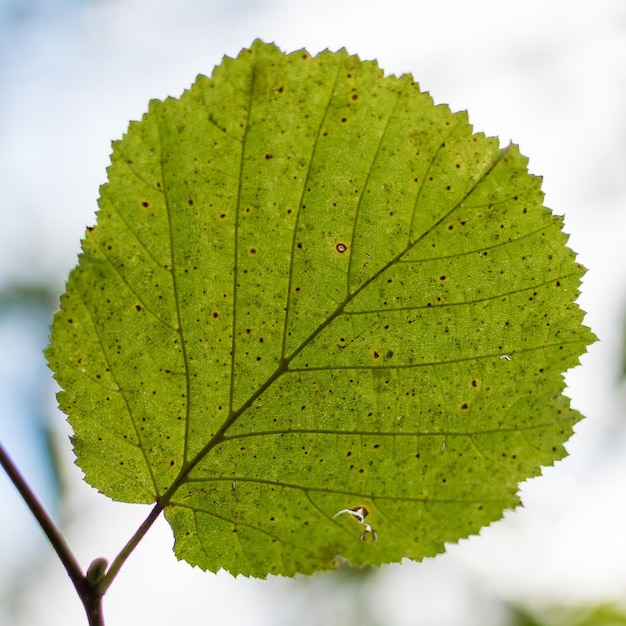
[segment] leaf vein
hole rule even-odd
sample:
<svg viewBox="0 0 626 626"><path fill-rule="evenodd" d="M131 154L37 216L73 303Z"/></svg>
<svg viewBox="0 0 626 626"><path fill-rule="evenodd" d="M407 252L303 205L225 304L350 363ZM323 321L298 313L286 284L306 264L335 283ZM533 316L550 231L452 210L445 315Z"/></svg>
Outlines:
<svg viewBox="0 0 626 626"><path fill-rule="evenodd" d="M494 353L490 353L482 355L474 355L452 359L420 363L410 363L402 365L391 365L387 364L375 365L345 365L299 367L289 368L286 373L293 373L319 371L352 370L384 370L382 369L394 370L439 366L445 364L461 363L475 360L496 359L500 359L504 351L510 358L514 355L528 353L549 348L578 344L587 345L584 339L574 339L550 344L539 345L528 348L509 350L505 350Z"/></svg>
<svg viewBox="0 0 626 626"><path fill-rule="evenodd" d="M235 435L224 436L223 441L225 442L257 437L281 436L295 434L328 436L326 435L349 436L359 435L369 437L462 437L467 438L495 434L528 431L547 428L558 424L571 422L567 419L557 419L550 422L520 426L514 426L506 428L495 428L472 431L377 431L326 429L300 429L268 430L245 433L239 433Z"/></svg>
<svg viewBox="0 0 626 626"><path fill-rule="evenodd" d="M444 220L449 219L451 215L464 205L465 200L472 194L494 169L497 165L505 156L512 146L508 146L498 151L490 163L481 174L474 179L462 198L420 235L408 243L407 247L400 257L410 250L420 241L429 234L436 228L442 224ZM413 223L409 231L409 237L410 239L413 228ZM415 210L416 212L418 203L416 200Z"/></svg>
<svg viewBox="0 0 626 626"><path fill-rule="evenodd" d="M111 363L107 355L105 345L101 337L94 319L92 310L87 305L87 301L77 287L77 293L83 305L89 316L96 339L103 357L108 367L109 373L119 390L124 402L128 416L135 432L135 436L140 443L140 449L153 484L155 490L155 494L158 493L157 482L155 477L145 449L141 442L140 430L137 426L135 418L123 388L118 381Z"/></svg>
<svg viewBox="0 0 626 626"><path fill-rule="evenodd" d="M415 218L420 201L421 196L426 180L428 180L428 175L435 163L440 152L445 146L447 141L463 122L458 118L456 124L451 128L433 154L423 175L419 185L414 204L413 211L407 234L407 242L406 249L410 249L412 243L411 236L414 228Z"/></svg>
<svg viewBox="0 0 626 626"><path fill-rule="evenodd" d="M357 235L357 225L363 201L365 196L365 192L367 188L376 164L380 156L382 146L394 117L403 93L402 89L398 89L396 99L383 129L377 145L375 153L370 164L361 190L358 199L353 222L351 238L351 242L349 250L350 256L347 273L346 294L347 299L350 295L350 288L354 257L353 253L355 242Z"/></svg>
<svg viewBox="0 0 626 626"><path fill-rule="evenodd" d="M229 415L233 415L235 386L237 326L237 314L239 267L239 228L241 205L244 181L244 170L246 150L250 128L251 115L256 76L256 61L252 66L249 84L247 116L242 138L240 157L234 230L234 237L233 282L231 348L231 369L229 399Z"/></svg>
<svg viewBox="0 0 626 626"><path fill-rule="evenodd" d="M199 513L204 514L236 527L239 526L245 527L258 532L278 541L304 551L313 556L317 556L307 545L300 545L292 541L283 538L261 527L248 522L232 519L209 509L199 507L176 501L171 501L170 506L174 506L189 510L194 514L194 519ZM205 546L201 538L201 534L198 527L198 523L196 518L196 531L203 549L207 555L212 554ZM242 551L248 560L252 562L249 557L246 556L242 546ZM241 539L237 537L238 541L241 547Z"/></svg>
<svg viewBox="0 0 626 626"><path fill-rule="evenodd" d="M340 76L343 65L339 62L333 85L329 93L329 97L319 123L309 159L306 173L303 182L293 229L291 248L291 252L288 272L287 299L285 307L281 353L281 360L285 360L286 340L287 342L289 318L291 310L291 297L293 281L294 261L299 227L304 197L311 176L314 158L318 149L319 140L333 100L336 94L338 81Z"/></svg>
<svg viewBox="0 0 626 626"><path fill-rule="evenodd" d="M177 332L180 338L180 347L182 356L186 390L185 403L185 431L183 445L182 457L185 463L187 459L191 405L190 380L190 369L182 317L181 306L177 281L176 245L174 227L172 219L172 210L167 191L168 187L165 183L165 167L163 146L164 146L160 122L158 126L159 134L159 142L161 146L161 153L160 160L161 174L163 181L163 193L169 228L168 227L171 259L171 278L173 286L174 299L178 326Z"/></svg>
<svg viewBox="0 0 626 626"><path fill-rule="evenodd" d="M119 276L127 288L137 299L143 306L143 309L149 313L161 324L172 331L176 332L179 330L172 326L162 318L148 305L140 294L135 290L117 265L111 261L110 257L104 249L100 249L106 260L112 268Z"/></svg>
<svg viewBox="0 0 626 626"><path fill-rule="evenodd" d="M481 303L487 302L538 289L553 284L557 281L566 279L577 275L576 272L552 278L543 282L518 289L494 294L483 298L479 298L455 302L435 303L429 303L425 305L398 307L390 307L382 309L373 309L353 311L343 311L342 315L361 315L379 313L420 310L426 309L445 308L461 306L470 306Z"/></svg>
<svg viewBox="0 0 626 626"><path fill-rule="evenodd" d="M397 262L407 264L417 264L427 262L444 260L477 254L485 251L489 251L508 245L514 244L540 233L548 232L553 226L547 226L549 227L544 226L524 234L519 237L513 238L494 244L448 255L444 255L433 257L429 257L418 259L401 259Z"/></svg>
<svg viewBox="0 0 626 626"><path fill-rule="evenodd" d="M188 478L186 482L196 484L226 481L230 482L234 480L238 483L249 483L265 485L282 488L296 490L306 493L310 492L345 496L356 499L373 499L406 502L433 503L437 504L456 503L463 503L470 504L488 502L507 502L504 498L487 499L483 498L451 498L421 497L398 495L375 494L358 491L317 486L311 486L246 476L240 476L226 477L216 476L214 477L200 477ZM171 501L170 506L182 506L194 510L193 506L176 501Z"/></svg>
<svg viewBox="0 0 626 626"><path fill-rule="evenodd" d="M108 201L110 205L115 211L124 224L127 229L132 235L135 240L159 269L163 269L162 264L156 259L143 242L139 237L129 221L128 221L119 208L118 204L109 199Z"/></svg>

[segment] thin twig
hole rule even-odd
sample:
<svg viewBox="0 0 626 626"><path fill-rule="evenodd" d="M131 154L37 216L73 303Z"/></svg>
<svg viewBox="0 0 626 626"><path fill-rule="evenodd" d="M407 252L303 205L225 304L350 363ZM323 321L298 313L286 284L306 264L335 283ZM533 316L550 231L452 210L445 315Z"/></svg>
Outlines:
<svg viewBox="0 0 626 626"><path fill-rule="evenodd" d="M0 464L9 477L27 505L57 554L74 586L86 611L90 626L104 626L101 608L101 602L102 594L91 585L83 573L78 562L66 542L63 536L45 509L0 443Z"/></svg>
<svg viewBox="0 0 626 626"><path fill-rule="evenodd" d="M0 463L27 505L38 523L48 538L78 592L84 578L83 572L61 533L38 499L34 494L17 468L0 443Z"/></svg>

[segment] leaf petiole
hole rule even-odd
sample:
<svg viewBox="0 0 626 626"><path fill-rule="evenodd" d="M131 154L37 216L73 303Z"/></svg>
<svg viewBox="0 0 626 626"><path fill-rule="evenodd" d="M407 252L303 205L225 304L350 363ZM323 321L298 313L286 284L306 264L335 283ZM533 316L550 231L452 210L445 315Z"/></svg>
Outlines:
<svg viewBox="0 0 626 626"><path fill-rule="evenodd" d="M123 548L114 560L104 576L99 581L96 588L99 593L103 595L109 587L125 562L146 534L163 510L165 505L161 502L157 502L147 517Z"/></svg>

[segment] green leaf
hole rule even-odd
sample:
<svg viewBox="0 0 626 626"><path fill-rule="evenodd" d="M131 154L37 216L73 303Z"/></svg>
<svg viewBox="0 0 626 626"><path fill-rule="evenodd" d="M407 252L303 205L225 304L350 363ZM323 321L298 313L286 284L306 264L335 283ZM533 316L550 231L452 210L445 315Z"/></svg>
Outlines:
<svg viewBox="0 0 626 626"><path fill-rule="evenodd" d="M257 41L235 59L225 58L210 78L202 77L179 99L151 102L148 113L114 147L108 183L102 187L97 226L89 229L54 323L48 358L60 386L59 401L73 428L76 459L90 483L112 498L132 502L160 502L175 533L177 556L203 568L259 576L333 568L338 554L357 564L419 559L444 551L444 544L475 533L518 503L518 484L565 455L563 446L579 416L563 395L563 371L575 365L593 338L575 301L583 271L566 245L560 220L543 207L539 179L527 174L526 161L513 144L501 150L497 140L473 133L465 115L434 104L409 76L385 77L377 65L340 52L282 54L276 47Z"/></svg>

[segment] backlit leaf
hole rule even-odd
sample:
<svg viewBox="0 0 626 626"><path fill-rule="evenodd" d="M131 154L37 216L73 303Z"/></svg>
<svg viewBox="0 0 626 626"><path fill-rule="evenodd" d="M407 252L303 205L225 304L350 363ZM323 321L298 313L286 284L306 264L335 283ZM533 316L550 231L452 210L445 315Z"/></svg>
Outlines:
<svg viewBox="0 0 626 626"><path fill-rule="evenodd" d="M202 77L181 98L150 102L149 112L114 147L108 183L102 187L97 225L89 229L54 323L48 359L61 387L59 401L74 430L75 453L88 482L112 498L132 502L161 502L176 536L176 555L203 568L259 576L332 568L339 554L355 563L380 563L435 555L449 542L471 535L518 504L518 484L565 455L563 446L579 416L563 395L562 372L575 365L592 337L575 302L582 272L566 242L559 218L543 207L539 179L527 174L527 163L514 144L501 149L497 140L473 133L465 115L434 104L409 76L385 77L377 65L340 52L282 54L276 47L257 42L235 59L225 58L210 78Z"/></svg>

